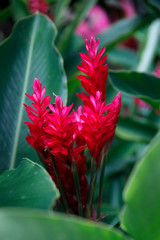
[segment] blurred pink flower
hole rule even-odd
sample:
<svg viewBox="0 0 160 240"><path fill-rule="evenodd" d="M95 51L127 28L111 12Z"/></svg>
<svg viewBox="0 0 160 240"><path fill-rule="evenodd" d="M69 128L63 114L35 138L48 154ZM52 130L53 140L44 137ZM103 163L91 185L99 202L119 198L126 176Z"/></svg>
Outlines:
<svg viewBox="0 0 160 240"><path fill-rule="evenodd" d="M43 14L47 15L52 21L53 19L53 14L49 13L50 9L50 7L47 1L45 0L29 0L28 2L28 6L30 13L34 14L37 10L38 11Z"/></svg>
<svg viewBox="0 0 160 240"><path fill-rule="evenodd" d="M76 29L76 34L84 38L84 39L88 39L101 33L105 30L110 26L110 21L107 15L107 13L99 6L97 5L93 7L88 14L87 18L79 24L77 28Z"/></svg>
<svg viewBox="0 0 160 240"><path fill-rule="evenodd" d="M118 20L120 20L121 16L125 18L131 18L135 16L136 14L132 1L128 0L119 0L120 4L120 6L118 9L114 9L113 13L107 14L107 13L103 8L98 5L95 5L89 12L85 20L80 23L75 30L76 34L84 38L84 39L88 39L97 35L105 31L109 27L110 27L112 23ZM137 42L134 38L130 38L120 45L123 47L128 47L133 49L137 49ZM108 11L110 11L110 9L108 6Z"/></svg>
<svg viewBox="0 0 160 240"><path fill-rule="evenodd" d="M154 72L154 75L158 77L160 77L160 62L159 62Z"/></svg>
<svg viewBox="0 0 160 240"><path fill-rule="evenodd" d="M150 109L151 107L152 106L148 103L138 98L134 98L135 105L139 108L145 108Z"/></svg>
<svg viewBox="0 0 160 240"><path fill-rule="evenodd" d="M131 18L135 16L136 14L132 1L128 0L120 0L121 5L122 3L122 8L124 13L124 17L129 18Z"/></svg>
<svg viewBox="0 0 160 240"><path fill-rule="evenodd" d="M136 12L133 4L131 0L119 0L121 4L122 8L122 10L124 18L133 18L136 14ZM131 37L128 39L122 43L121 42L121 47L128 47L132 49L135 49L136 50L138 46L136 39L132 37Z"/></svg>

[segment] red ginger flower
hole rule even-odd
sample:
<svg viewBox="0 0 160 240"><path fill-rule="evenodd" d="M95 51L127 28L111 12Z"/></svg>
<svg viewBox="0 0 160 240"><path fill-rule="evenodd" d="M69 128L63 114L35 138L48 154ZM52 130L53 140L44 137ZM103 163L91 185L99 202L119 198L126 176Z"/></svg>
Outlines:
<svg viewBox="0 0 160 240"><path fill-rule="evenodd" d="M46 169L54 180L55 178L55 174L52 166L52 162L48 151L45 151L45 145L43 140L45 135L44 128L47 124L46 119L46 115L48 112L47 107L50 102L51 98L48 96L44 97L45 93L45 88L46 87L42 88L42 85L36 77L34 80L33 87L33 91L35 92L31 95L27 94L24 94L34 102L32 104L34 108L31 107L25 104L24 105L26 108L27 114L29 118L32 122L25 122L29 128L30 132L26 138L27 142L35 149L41 160L44 165L45 165Z"/></svg>
<svg viewBox="0 0 160 240"><path fill-rule="evenodd" d="M77 130L77 124L72 113L68 115L72 107L72 106L67 107L63 105L61 98L58 96L56 97L54 105L50 104L50 100L51 100L49 96L44 97L46 87L42 88L42 83L40 83L38 79L35 78L33 85L34 94L30 95L26 94L33 102L32 104L35 108L35 109L25 104L24 105L26 108L27 114L32 122L26 122L29 128L30 132L26 138L29 144L34 147L41 159L45 167L58 187L58 182L55 173L53 169L52 162L48 150L45 151L46 147L50 148L51 152L54 156L62 184L70 207L74 213L78 213L78 207L75 188L73 176L72 171L72 164L74 159L77 167L79 179L82 205L84 214L85 214L86 204L87 204L89 188L86 174L86 168L85 164L86 160L86 156L83 155L83 152L86 146L79 144L74 148L73 145L75 138L72 137ZM49 103L50 113L47 108Z"/></svg>
<svg viewBox="0 0 160 240"><path fill-rule="evenodd" d="M36 77L34 80L33 87L33 91L35 92L31 95L27 94L24 94L33 101L32 105L35 107L33 108L25 104L24 105L26 108L27 114L29 118L32 122L26 122L24 123L28 125L30 132L26 139L31 146L34 147L39 154L43 154L42 153L44 149L43 137L45 133L43 129L43 128L45 125L45 119L47 112L48 112L47 107L50 102L51 98L48 96L44 97L45 91L45 86L42 90L42 85Z"/></svg>
<svg viewBox="0 0 160 240"><path fill-rule="evenodd" d="M97 41L92 37L90 41L90 45L87 40L86 43L86 48L88 52L89 56L85 53L80 53L80 55L83 61L82 60L81 65L78 66L78 69L82 72L88 76L81 75L77 76L81 81L81 83L84 88L89 94L94 96L95 98L96 96L96 92L101 90L102 94L102 100L105 101L106 87L108 72L108 64L104 64L107 58L107 55L106 55L102 57L105 51L105 48L102 48L97 54L99 42L99 38Z"/></svg>
<svg viewBox="0 0 160 240"><path fill-rule="evenodd" d="M107 142L111 144L114 134L116 126L118 122L120 112L121 104L121 96L119 92L111 104L105 105L105 103L102 99L102 94L99 90L96 93L96 99L92 94L89 98L84 97L84 109L85 113L81 116L83 123L82 122L83 127L82 132L86 142L91 155L96 161L98 168L99 160L100 162L101 153Z"/></svg>
<svg viewBox="0 0 160 240"><path fill-rule="evenodd" d="M76 192L72 170L73 165L73 161L76 163L79 179L81 195L81 200L84 214L85 212L86 206L88 198L88 190L89 192L88 181L86 175L86 165L85 167L86 157L82 154L86 146L78 145L74 148L73 146L75 138L73 137L75 132L77 131L77 123L75 122L73 113L69 114L72 107L72 105L68 107L63 105L61 98L58 95L55 100L55 105L48 104L52 114L47 114L48 125L44 129L46 133L45 140L46 145L50 150L50 151L55 158L56 165L58 169L58 171L62 184L69 206L73 211L74 213L78 213L78 205L76 196ZM58 187L57 180L56 182Z"/></svg>

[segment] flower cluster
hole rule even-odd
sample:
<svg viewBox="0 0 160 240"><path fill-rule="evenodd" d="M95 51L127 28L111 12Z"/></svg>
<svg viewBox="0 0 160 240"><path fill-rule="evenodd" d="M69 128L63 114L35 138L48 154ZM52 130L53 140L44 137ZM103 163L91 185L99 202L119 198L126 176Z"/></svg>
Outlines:
<svg viewBox="0 0 160 240"><path fill-rule="evenodd" d="M49 18L53 19L52 13L51 15L49 12L49 5L46 0L29 0L28 3L28 7L30 12L33 14L37 11L39 11L41 13L48 15Z"/></svg>
<svg viewBox="0 0 160 240"><path fill-rule="evenodd" d="M95 38L91 38L90 43L86 41L86 47L88 54L80 54L83 61L78 69L87 75L79 75L78 77L87 93L82 92L82 93L78 95L83 102L83 106L79 107L77 112L72 109L72 105L68 106L63 106L62 99L58 96L56 96L54 104L51 104L51 98L48 96L44 97L45 91L38 79L35 78L33 85L33 89L34 93L31 95L26 94L32 101L33 108L27 105L25 105L28 116L32 122L26 122L30 132L26 138L28 142L37 152L40 159L51 176L56 185L60 189L61 195L61 201L65 206L65 199L67 202L67 206L73 213L85 216L87 215L87 206L90 196L90 188L86 174L86 161L85 148L88 147L92 158L95 162L97 170L100 163L102 154L110 145L112 141L119 116L121 104L121 97L119 92L111 104L105 105L106 86L108 71L108 65L105 63L107 56L102 56L105 50L106 49L101 49L98 53L98 48L99 40L96 41Z"/></svg>

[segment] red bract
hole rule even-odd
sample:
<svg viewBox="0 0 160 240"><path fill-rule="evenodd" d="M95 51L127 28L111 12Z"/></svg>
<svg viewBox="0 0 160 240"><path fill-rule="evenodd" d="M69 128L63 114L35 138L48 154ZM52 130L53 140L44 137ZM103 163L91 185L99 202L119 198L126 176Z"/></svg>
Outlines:
<svg viewBox="0 0 160 240"><path fill-rule="evenodd" d="M108 63L104 64L107 58L107 55L106 55L102 57L105 51L105 48L102 48L97 54L99 42L99 38L97 41L92 37L90 41L90 45L87 40L86 43L86 49L87 49L89 56L85 53L80 53L81 59L83 60L79 66L78 65L78 69L82 72L88 76L81 75L77 76L81 81L81 83L84 88L89 94L94 96L95 98L96 96L96 92L101 90L102 94L102 100L105 101L106 87L108 72Z"/></svg>
<svg viewBox="0 0 160 240"><path fill-rule="evenodd" d="M45 151L45 145L43 140L45 135L44 128L47 124L46 119L46 115L48 112L47 107L50 102L51 98L48 96L44 97L45 93L45 88L46 87L42 88L42 83L40 83L38 79L35 78L33 85L33 90L35 92L31 95L26 94L26 96L32 100L32 104L34 108L31 107L25 104L24 105L26 108L27 114L29 118L32 122L25 122L29 128L30 132L26 138L27 142L36 150L42 162L53 179L55 178L55 176L54 171L52 166L52 162L50 158L49 153L48 151Z"/></svg>
<svg viewBox="0 0 160 240"><path fill-rule="evenodd" d="M39 154L42 154L43 151L45 147L44 148L43 138L44 134L45 134L43 129L45 125L45 119L47 112L48 112L47 107L50 101L51 100L49 96L44 97L45 91L45 86L42 90L42 83L40 83L38 79L35 78L33 85L33 90L35 92L31 95L26 94L27 97L30 98L33 102L32 104L34 108L31 107L25 104L24 105L26 108L27 114L29 118L32 122L25 122L25 124L27 124L30 131L26 139L31 146L34 147Z"/></svg>
<svg viewBox="0 0 160 240"><path fill-rule="evenodd" d="M63 105L61 98L58 95L55 100L55 105L48 104L52 114L47 115L48 126L46 126L44 130L46 131L45 140L46 145L50 150L50 151L55 158L56 165L58 169L58 171L62 184L68 203L70 207L74 213L78 213L78 204L77 202L75 185L73 175L73 163L75 161L78 172L80 186L81 196L81 200L84 213L88 198L88 183L86 175L86 165L85 167L86 157L82 154L86 146L78 145L74 148L73 146L75 138L73 137L75 132L77 131L77 124L74 119L73 113L69 114L72 107L72 105L68 107Z"/></svg>
<svg viewBox="0 0 160 240"><path fill-rule="evenodd" d="M95 158L98 168L99 160L100 162L101 153L107 142L111 144L114 134L116 126L118 121L121 105L121 96L119 92L118 94L111 104L105 105L105 103L102 99L102 93L98 91L96 93L96 99L92 94L88 100L85 97L84 107L85 115L84 113L81 117L83 121L83 127L82 132L92 157Z"/></svg>

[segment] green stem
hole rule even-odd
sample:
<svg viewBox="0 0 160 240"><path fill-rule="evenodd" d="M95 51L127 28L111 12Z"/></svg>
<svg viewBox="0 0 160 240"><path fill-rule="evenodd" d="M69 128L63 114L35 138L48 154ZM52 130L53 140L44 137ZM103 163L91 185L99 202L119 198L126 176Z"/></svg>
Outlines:
<svg viewBox="0 0 160 240"><path fill-rule="evenodd" d="M80 186L79 182L79 178L76 164L74 160L73 161L72 165L72 169L75 185L75 187L77 199L78 205L79 215L83 217L83 212L81 198Z"/></svg>
<svg viewBox="0 0 160 240"><path fill-rule="evenodd" d="M68 203L66 199L66 198L63 188L60 177L58 171L55 160L54 156L53 156L49 151L50 155L52 161L55 174L56 175L59 186L60 191L62 199L64 206L65 211L68 213L72 212L71 211L69 208Z"/></svg>
<svg viewBox="0 0 160 240"><path fill-rule="evenodd" d="M101 202L102 198L103 186L103 182L104 174L105 164L106 154L103 150L102 155L102 157L100 163L100 173L99 188L98 200L97 213L97 218L99 218L101 214Z"/></svg>
<svg viewBox="0 0 160 240"><path fill-rule="evenodd" d="M87 208L87 217L89 217L90 218L92 214L92 208L94 196L95 187L96 181L97 171L96 166L96 162L94 158L91 158L91 176L90 185L89 194Z"/></svg>

